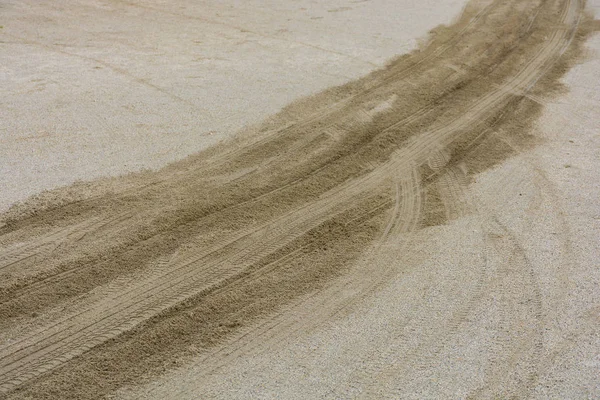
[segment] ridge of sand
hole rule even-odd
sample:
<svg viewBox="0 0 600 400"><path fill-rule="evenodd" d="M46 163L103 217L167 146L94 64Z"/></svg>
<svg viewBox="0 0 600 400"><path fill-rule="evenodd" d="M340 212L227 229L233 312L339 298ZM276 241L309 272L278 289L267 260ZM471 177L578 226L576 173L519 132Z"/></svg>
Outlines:
<svg viewBox="0 0 600 400"><path fill-rule="evenodd" d="M591 203L576 208L577 195L566 199L563 190L573 183L556 172L597 163L596 138L584 129L580 137L587 145L570 164L555 165L566 145L559 131L544 132L543 110L558 111L552 99L565 91L558 81L585 53L584 42L597 28L579 0L471 2L453 26L435 28L428 43L363 78L294 103L244 135L156 172L116 179L110 191L103 187L74 201L69 191L57 191L48 203L20 207L5 215L1 229L0 285L0 390L9 398L93 398L118 395L164 398L237 397L400 398L404 397L519 398L560 394L589 396L595 394L597 289L593 265L578 246L586 246L597 255L593 235L581 236L582 224L595 226L594 179L572 173ZM146 389L125 391L125 387L151 379L159 383ZM582 119L573 108L567 108L567 124ZM185 368L159 378L182 362ZM585 377L573 374L589 364ZM560 118L549 122L559 128ZM584 349L595 353L581 357Z"/></svg>
<svg viewBox="0 0 600 400"><path fill-rule="evenodd" d="M528 348L515 346L512 360L498 352L511 346L517 334L509 332L515 327L493 328L507 321L499 309L508 296L496 290L484 295L475 269L487 261L493 267L503 259L484 259L495 251L486 247L479 219L470 215L419 238L414 250L428 253L417 268L397 276L352 311L285 340L273 350L237 352L234 360L204 379L203 357L151 383L121 391L119 399L192 399L199 395L211 398L351 398L357 397L418 399L429 398L490 398L493 392L537 399L560 398L595 398L599 396L600 342L596 329L600 315L600 274L596 265L600 252L600 187L598 183L600 140L595 128L600 117L600 87L597 78L600 61L594 56L569 72L563 79L569 92L545 103L545 110L534 131L544 143L479 176L468 194L495 212L520 243L539 281L545 325L539 364L535 366L538 375L525 392L514 392L518 385L507 383L521 352ZM479 292L469 316L458 325L444 315L433 317L461 298L456 289ZM377 395L367 392L381 369L390 366L394 368L387 388L376 386ZM589 50L600 51L600 35L596 34L585 44ZM436 322L454 323L454 331L439 333ZM435 346L414 350L421 340L423 336ZM417 303L427 300L430 304L424 316ZM513 282L509 287L519 290ZM432 326L420 326L425 321Z"/></svg>
<svg viewBox="0 0 600 400"><path fill-rule="evenodd" d="M0 212L32 195L79 181L162 167L231 137L245 126L259 122L296 99L360 77L383 65L390 58L415 49L417 40L438 24L449 24L467 0L427 2L377 0L363 3L344 0L282 2L278 1L201 1L181 0L169 4L144 1L112 2L85 0L70 1L68 5L53 1L21 0L3 3L0 36L0 183ZM343 12L328 12L343 7Z"/></svg>

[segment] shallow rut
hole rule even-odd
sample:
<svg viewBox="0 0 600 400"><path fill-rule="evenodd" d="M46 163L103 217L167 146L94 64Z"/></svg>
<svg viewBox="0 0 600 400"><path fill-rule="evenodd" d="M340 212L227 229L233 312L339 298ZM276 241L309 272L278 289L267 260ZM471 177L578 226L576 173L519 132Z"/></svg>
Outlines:
<svg viewBox="0 0 600 400"><path fill-rule="evenodd" d="M504 160L516 151L492 144L497 132L517 132L512 139L526 147L530 142L527 130L542 107L535 99L552 90L587 32L582 26L582 0L512 0L470 4L453 26L437 28L426 46L359 80L294 103L249 133L152 174L123 178L122 188L79 194L78 201L68 201L59 189L48 205L31 201L6 213L0 222L0 314L0 392L15 399L35 392L42 397L93 398L105 396L146 376L161 372L169 360L184 357L191 344L202 349L207 374L243 354L269 350L281 339L317 325L350 308L397 273L388 260L409 250L413 232L476 212L476 206L463 194L471 175ZM419 357L426 346L431 358L445 340L434 334L415 349L392 349L407 361L404 370L429 361ZM372 360L369 372L376 375L366 389L366 397L380 395L379 391L400 373L380 360ZM457 330L484 291L484 272L473 296L455 307L450 331ZM519 244L509 238L500 251L514 254ZM62 318L49 322L42 317L61 310ZM351 397L356 395L340 387L335 393ZM275 288L270 295L262 286Z"/></svg>

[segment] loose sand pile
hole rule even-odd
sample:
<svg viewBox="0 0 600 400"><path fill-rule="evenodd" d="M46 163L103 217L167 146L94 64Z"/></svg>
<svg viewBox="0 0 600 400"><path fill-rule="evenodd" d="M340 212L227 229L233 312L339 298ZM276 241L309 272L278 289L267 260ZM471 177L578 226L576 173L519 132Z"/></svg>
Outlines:
<svg viewBox="0 0 600 400"><path fill-rule="evenodd" d="M229 141L161 170L55 191L3 214L0 230L0 389L7 398L342 398L598 398L600 343L596 328L600 320L598 257L600 228L598 170L600 143L594 126L598 120L597 59L590 60L589 48L598 48L597 24L578 0L471 2L452 26L436 28L418 49L357 80L296 102ZM220 14L221 22L237 27L234 15ZM349 11L340 6L330 14Z"/></svg>

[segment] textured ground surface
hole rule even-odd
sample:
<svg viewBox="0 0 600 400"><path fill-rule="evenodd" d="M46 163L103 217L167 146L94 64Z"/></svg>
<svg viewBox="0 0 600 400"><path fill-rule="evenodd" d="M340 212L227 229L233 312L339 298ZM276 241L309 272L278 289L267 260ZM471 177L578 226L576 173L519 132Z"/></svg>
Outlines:
<svg viewBox="0 0 600 400"><path fill-rule="evenodd" d="M257 123L298 98L360 77L385 64L390 58L410 51L435 25L451 23L467 0L420 1L406 0L401 1L379 0L360 2L346 0L302 1L257 0L240 2L233 0L206 1L180 0L173 2L149 0L122 1L104 0L78 0L67 3L53 1L3 0L0 4L0 111L0 212L11 204L41 191L83 180L158 167L192 154L231 136L246 125Z"/></svg>
<svg viewBox="0 0 600 400"><path fill-rule="evenodd" d="M599 282L600 189L598 176L600 157L598 80L600 39L591 15L597 3L572 0L472 1L450 27L437 27L418 49L353 82L292 103L276 115L239 134L237 138L161 170L80 185L48 193L4 214L0 227L0 391L7 398L401 398L593 398L600 396ZM235 16L218 13L231 26L236 26ZM350 12L340 5L331 14Z"/></svg>

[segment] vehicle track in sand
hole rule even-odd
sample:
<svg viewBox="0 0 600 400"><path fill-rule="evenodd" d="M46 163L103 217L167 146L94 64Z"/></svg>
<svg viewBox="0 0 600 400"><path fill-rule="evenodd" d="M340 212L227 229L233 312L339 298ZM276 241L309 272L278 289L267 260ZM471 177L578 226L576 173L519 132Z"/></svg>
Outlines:
<svg viewBox="0 0 600 400"><path fill-rule="evenodd" d="M519 146L500 147L492 139L504 126L522 128L514 140L527 139L526 129L541 107L531 88L551 88L566 66L565 52L587 32L579 32L583 3L577 0L515 1L470 5L453 27L440 28L429 45L358 81L292 105L234 144L222 145L156 173L152 178L144 177L139 185L66 203L57 194L56 205L32 211L25 206L9 214L0 230L0 273L18 271L22 275L7 285L0 301L0 321L19 325L0 333L0 391L11 399L35 392L49 398L60 391L64 398L101 397L156 371L159 361L180 358L191 341L198 340L204 377L241 357L272 350L281 343L352 309L405 268L410 268L415 232L476 212L485 214L484 234L497 258L517 261L492 267L485 265L467 295L457 297L443 322L444 331L425 328L432 320L426 305L412 321L407 335L420 334L417 346L408 336L355 372L357 386L334 388L331 397L398 397L391 383L411 369L426 369L490 289L490 272L523 282L510 293L500 279L496 289L505 300L503 323L519 325L513 313L537 321L521 345L511 336L497 346L513 370L524 347L532 351L527 373L518 370L515 382L528 382L522 390L512 385L514 394L530 391L542 351L539 336L541 297L519 240L490 213L479 209L465 192L471 175L512 155ZM145 369L133 368L134 357L127 357L139 347L154 362ZM196 314L209 325L195 336L181 333L195 324L184 317ZM113 372L86 388L90 375L108 361ZM169 346L148 348L146 339L168 335L174 331ZM267 282L281 282L281 290L271 299L260 287ZM537 294L525 311L511 312L527 293ZM63 317L49 322L38 315L64 306ZM473 396L495 393L502 380L492 381ZM81 376L84 383L74 387L71 376ZM68 302L88 293L82 304Z"/></svg>
<svg viewBox="0 0 600 400"><path fill-rule="evenodd" d="M210 352L194 364L203 366L202 376L209 374L225 366L234 363L240 356L256 355L272 350L282 343L300 335L346 310L362 296L366 295L391 275L394 271L390 268L374 271L356 267L352 272L322 292L315 292L300 299L272 318L268 318L242 332L225 348ZM419 209L421 205L419 181L417 170L413 167L412 172L403 170L399 171L395 185L395 203L382 235L359 263L362 266L370 264L378 257L383 247L393 245L395 249L405 249L409 234L416 229L420 216ZM197 394L202 394L202 388L197 388ZM402 239L398 236L403 234L408 236Z"/></svg>
<svg viewBox="0 0 600 400"><path fill-rule="evenodd" d="M295 184L302 180L305 180L307 176L306 175L287 184L288 185L279 186L275 189L253 198L248 201L256 201L277 191L281 191L287 187ZM67 274L67 276L71 274L71 271L60 270L60 276L56 277L52 276L46 278L54 280L58 279L63 279ZM440 48L436 48L434 52L435 55L439 54L441 50L445 50L444 51L448 49L448 45L444 45ZM479 13L476 17L471 20L468 25L471 25L473 21L475 21L484 13ZM41 281L35 285L39 287L46 284L47 282ZM234 207L238 207L242 206L246 204L246 202L242 202L234 205ZM317 118L323 114L319 114L315 117L309 118L309 121L313 121ZM424 111L420 110L414 114L417 116ZM27 293L36 288L27 288L26 293ZM319 168L319 169L312 171L312 173L316 173L324 167ZM423 60L420 58L416 65L419 65ZM12 292L10 298L14 299L15 297ZM300 129L306 125L304 124L300 124ZM228 152L224 153L228 156L232 155ZM22 292L16 295L18 297L22 295ZM408 71L412 70L409 66ZM125 193L128 194L132 192L130 191Z"/></svg>

